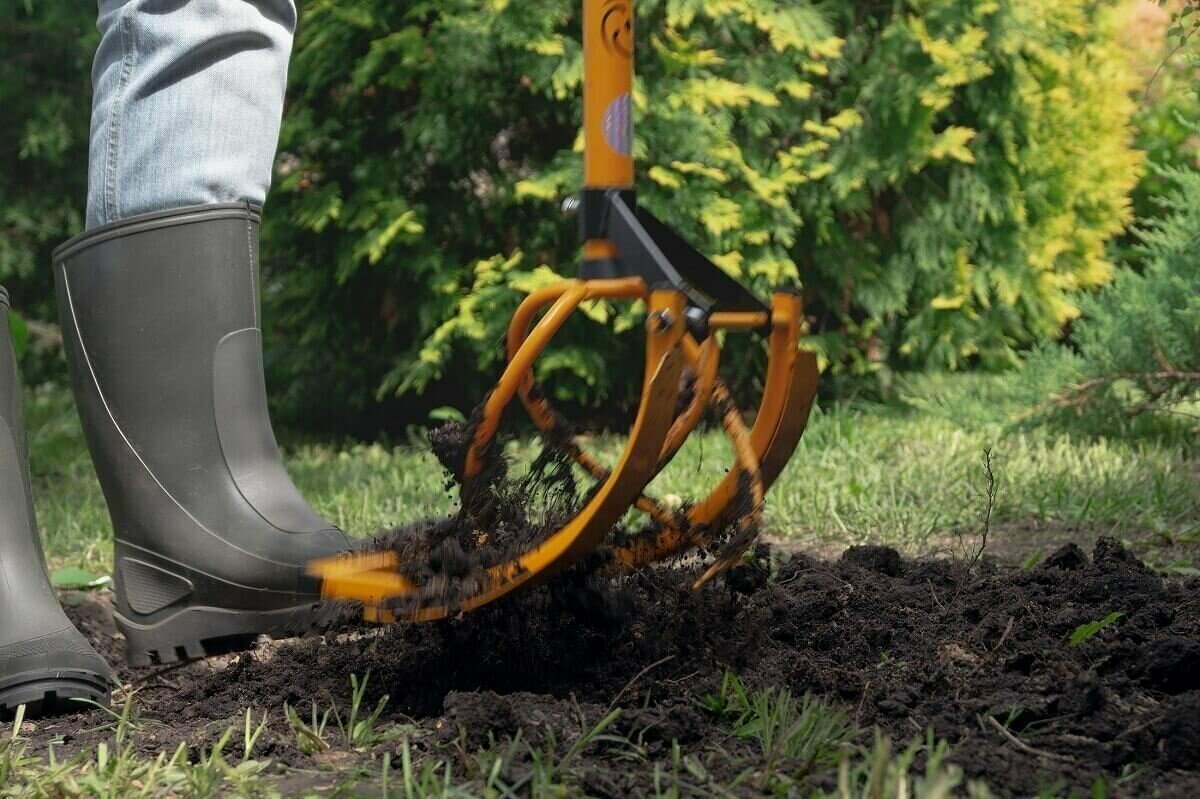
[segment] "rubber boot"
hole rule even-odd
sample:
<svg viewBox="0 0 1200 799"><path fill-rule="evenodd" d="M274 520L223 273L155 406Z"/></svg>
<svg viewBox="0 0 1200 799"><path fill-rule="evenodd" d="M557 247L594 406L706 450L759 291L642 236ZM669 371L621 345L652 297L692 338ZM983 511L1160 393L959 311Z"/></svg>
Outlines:
<svg viewBox="0 0 1200 799"><path fill-rule="evenodd" d="M73 699L85 699L108 704L109 667L65 616L47 576L31 497L21 400L21 390L9 329L7 292L0 286L0 716L9 716L23 704L29 717L87 709Z"/></svg>
<svg viewBox="0 0 1200 799"><path fill-rule="evenodd" d="M127 639L131 664L171 663L244 648L261 634L280 639L310 628L317 606L316 584L304 575L307 561L348 549L348 538L306 504L285 471L268 416L261 350L258 287L258 210L243 204L218 204L143 215L89 231L56 249L54 263L60 319L76 403L114 527L116 624Z"/></svg>

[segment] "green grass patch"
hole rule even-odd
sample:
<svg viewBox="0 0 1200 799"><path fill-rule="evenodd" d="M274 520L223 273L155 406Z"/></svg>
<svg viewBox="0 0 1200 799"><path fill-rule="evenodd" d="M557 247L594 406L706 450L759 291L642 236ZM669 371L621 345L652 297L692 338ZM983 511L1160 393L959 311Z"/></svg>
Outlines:
<svg viewBox="0 0 1200 799"><path fill-rule="evenodd" d="M793 460L767 498L766 525L772 536L831 551L863 542L889 544L913 554L954 548L955 536L977 531L986 487L981 464L982 450L991 447L1000 490L993 509L991 551L1021 561L1040 549L1068 540L1108 535L1164 543L1173 555L1162 560L1178 569L1192 568L1191 560L1175 558L1174 544L1195 544L1200 535L1200 467L1195 459L1195 440L1185 435L1138 438L1023 427L1010 421L1019 409L1005 399L1004 377L924 378L901 387L901 400L891 404L842 405L817 410ZM305 443L288 449L287 466L303 493L334 523L358 536L421 517L452 512L456 501L435 458L415 445ZM28 406L36 502L48 556L53 564L106 572L111 555L109 522L68 395L58 389L32 391ZM722 479L732 454L720 429L695 434L651 489L674 501L701 494ZM588 444L606 460L614 461L623 443L618 435L593 436ZM534 449L528 441L512 446L518 458Z"/></svg>
<svg viewBox="0 0 1200 799"><path fill-rule="evenodd" d="M610 732L622 710L614 709L570 740L528 745L520 734L471 751L458 744L432 747L406 725L385 727L369 748L342 735L313 750L304 736L274 741L271 754L295 760L298 754L313 760L310 767L285 767L261 751L261 743L278 723L272 713L248 709L207 747L173 746L162 725L153 724L154 745L146 745L152 727L138 716L134 697L110 712L107 739L69 758L30 754L21 712L13 723L0 725L0 797L48 796L165 797L403 797L407 799L498 799L502 797L587 797L588 771L599 765L647 774L655 799L680 799L684 797L807 796L816 799L991 799L996 795L983 782L967 780L961 768L951 762L951 747L928 731L899 748L877 730L857 729L847 721L847 709L822 700L798 699L779 689L749 691L733 674L726 674L719 696L707 696L700 705L727 726L731 736L754 745L734 750L711 740L701 750L686 751L674 742L665 755L652 756L637 740ZM1054 786L1038 795L1049 799L1083 796ZM1092 795L1107 796L1104 783L1093 786ZM294 745L299 753L282 751Z"/></svg>
<svg viewBox="0 0 1200 799"><path fill-rule="evenodd" d="M140 738L148 733L139 720L131 698L120 709L111 711L110 738L70 759L31 756L21 735L24 724L21 712L0 741L0 796L22 796L277 797L286 770L272 769L271 759L255 757L255 749L270 723L270 713L259 718L247 709L240 725L228 727L212 747L192 751L183 743L152 758L141 754ZM432 797L581 796L582 769L575 763L587 749L601 747L611 754L618 751L630 768L651 767L645 751L631 740L605 733L621 713L616 708L591 728L561 746L552 739L537 748L523 745L520 736L456 758L415 754L411 739L397 733L397 750L364 756L362 747L345 735L343 773L331 781L328 770L295 770L286 778L294 785L299 774L303 795ZM844 711L806 700L797 703L783 692L747 693L733 677L726 679L738 693L731 701L745 704L732 720L735 734L762 742L762 760L751 754L742 773L728 782L714 779L695 761L686 759L674 745L670 771L654 763L655 797L734 796L749 783L783 796L789 787L801 788L796 779L840 765L838 796L860 795L859 790L872 784L880 765L889 776L900 766L905 782L918 746L906 751L908 757L876 764L877 755L853 750L847 741L859 733L843 723ZM773 720L793 720L782 737L772 739ZM948 771L935 782L957 786L957 771ZM937 744L933 769L940 772L945 744ZM236 740L240 756L226 754ZM919 791L912 796L950 796ZM298 738L299 751L313 754Z"/></svg>

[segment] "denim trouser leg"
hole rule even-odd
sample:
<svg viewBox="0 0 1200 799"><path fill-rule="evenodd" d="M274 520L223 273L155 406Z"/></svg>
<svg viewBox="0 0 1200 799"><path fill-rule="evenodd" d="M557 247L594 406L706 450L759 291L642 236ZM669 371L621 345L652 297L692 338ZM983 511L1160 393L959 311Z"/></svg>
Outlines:
<svg viewBox="0 0 1200 799"><path fill-rule="evenodd" d="M100 0L98 25L102 36L93 69L93 99L87 208L87 228L144 213L198 204L237 201L263 203L268 189L279 131L289 57L296 18L293 0Z"/></svg>

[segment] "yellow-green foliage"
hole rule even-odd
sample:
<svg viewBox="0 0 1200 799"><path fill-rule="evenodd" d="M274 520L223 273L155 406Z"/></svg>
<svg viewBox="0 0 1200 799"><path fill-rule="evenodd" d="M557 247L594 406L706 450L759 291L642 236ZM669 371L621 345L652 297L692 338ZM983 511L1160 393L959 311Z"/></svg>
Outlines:
<svg viewBox="0 0 1200 799"><path fill-rule="evenodd" d="M639 0L635 143L640 198L728 271L763 291L799 282L807 290L813 345L833 369L862 374L885 366L1005 366L1030 342L1054 336L1077 312L1071 293L1109 280L1106 243L1130 221L1129 193L1139 174L1140 155L1130 147L1133 77L1116 37L1114 3L1107 0L910 0L874 6L843 0ZM305 3L284 140L286 170L269 205L270 245L275 280L267 313L290 329L308 357L282 359L296 400L335 377L346 393L414 393L434 386L441 397L462 403L485 388L499 362L498 339L521 293L576 268L575 224L558 216L557 201L579 189L582 58L577 1L397 3L386 0L311 0ZM539 367L561 395L627 399L636 382L636 310L599 308L563 334L560 348Z"/></svg>
<svg viewBox="0 0 1200 799"><path fill-rule="evenodd" d="M638 0L637 152L641 198L723 266L761 291L798 281L807 289L814 345L833 369L865 374L882 366L1007 365L1018 348L1053 335L1076 313L1070 292L1107 281L1106 243L1128 220L1127 196L1139 166L1129 141L1131 78L1115 36L1114 0L913 0L873 6L841 0ZM521 293L576 268L574 224L557 215L557 200L579 188L581 54L578 0L448 0L434 4L372 0L307 0L302 15L275 190L268 207L266 310L274 384L292 404L316 411L386 395L435 390L425 404L464 403L484 389L499 361L497 338ZM0 80L12 167L0 180L12 200L1 221L0 272L24 314L52 318L47 250L78 228L85 173L87 67L93 36L80 44L65 29L91 30L90 10L18 3L0 15L0 49L14 56ZM587 324L571 326L541 370L570 396L627 399L637 381L626 364L637 356L636 312L594 306Z"/></svg>
<svg viewBox="0 0 1200 799"><path fill-rule="evenodd" d="M1117 37L1117 0L900 0L879 4L834 0L637 0L636 148L640 198L728 270L760 290L799 282L807 290L813 345L833 369L861 375L883 367L1006 365L1029 343L1054 336L1076 312L1071 292L1107 281L1106 242L1130 220L1127 197L1139 171L1139 155L1129 146L1132 77ZM575 269L578 250L573 221L560 218L557 200L579 188L581 62L579 0L446 0L435 3L386 0L305 0L294 59L282 147L267 213L265 305L274 394L299 409L348 412L399 392L421 405L466 404L485 389L499 363L498 336L523 291ZM0 217L0 274L25 314L51 318L47 250L78 227L85 172L88 59L94 36L80 44L71 29L90 30L93 9L59 13L53 3L15 3L0 12L0 51L14 55L0 71L0 97L11 169L0 175L0 192L12 201ZM627 401L635 387L639 345L635 312L594 307L587 322L570 325L541 368L559 394ZM734 340L729 365L753 365Z"/></svg>
<svg viewBox="0 0 1200 799"><path fill-rule="evenodd" d="M665 15L647 14L654 55L662 60L663 75L645 80L641 143L651 190L646 202L670 214L730 271L760 287L798 279L809 291L819 347L833 364L866 371L882 362L959 367L979 358L990 366L1010 363L1016 346L1054 334L1078 312L1068 293L1102 284L1112 275L1104 245L1130 221L1128 195L1137 178L1140 156L1130 148L1133 80L1126 56L1115 44L1115 17L1107 3L931 0L896 4L884 12L866 13L860 4L807 5L730 0L720 3L665 3ZM754 58L748 58L746 43L757 41Z"/></svg>
<svg viewBox="0 0 1200 799"><path fill-rule="evenodd" d="M1130 77L1114 36L1113 0L908 0L871 4L850 0L637 0L637 153L642 200L726 268L759 289L800 282L808 292L814 344L833 368L860 373L891 366L1007 364L1018 347L1056 333L1076 312L1069 293L1109 279L1104 243L1128 221L1127 196L1139 167L1129 143ZM575 224L558 216L557 200L579 188L580 0L305 0L295 54L276 187L267 207L265 304L275 394L306 410L348 412L378 396L430 390L424 404L467 403L485 388L498 364L497 337L523 290L576 268ZM24 313L51 318L48 249L79 228L85 169L88 68L94 8L9 2L0 13L0 94L8 168L0 177L0 273ZM638 336L630 311L591 308L589 322L570 327L541 372L572 397L628 399L636 383Z"/></svg>

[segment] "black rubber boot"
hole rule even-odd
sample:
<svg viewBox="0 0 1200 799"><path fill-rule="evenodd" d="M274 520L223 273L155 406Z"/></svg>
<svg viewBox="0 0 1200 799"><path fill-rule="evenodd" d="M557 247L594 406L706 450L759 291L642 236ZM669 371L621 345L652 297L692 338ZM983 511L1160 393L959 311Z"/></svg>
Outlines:
<svg viewBox="0 0 1200 799"><path fill-rule="evenodd" d="M70 700L83 699L108 703L109 667L65 616L47 577L30 491L20 385L9 329L7 292L0 286L0 716L10 716L21 705L26 705L27 717L86 710L84 705Z"/></svg>
<svg viewBox="0 0 1200 799"><path fill-rule="evenodd" d="M258 210L243 204L219 204L144 215L92 230L62 245L54 254L58 306L75 398L115 531L116 623L128 640L128 658L133 665L177 662L245 647L259 635L287 638L310 627L316 607L315 585L303 575L307 561L348 549L347 537L309 507L285 472L268 416L262 361L258 295Z"/></svg>

